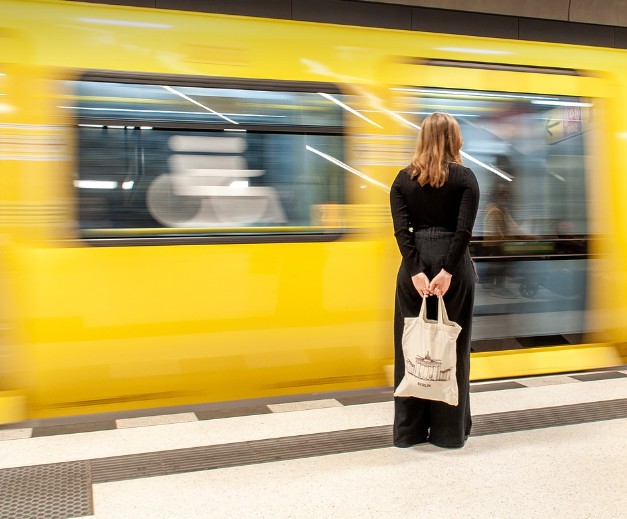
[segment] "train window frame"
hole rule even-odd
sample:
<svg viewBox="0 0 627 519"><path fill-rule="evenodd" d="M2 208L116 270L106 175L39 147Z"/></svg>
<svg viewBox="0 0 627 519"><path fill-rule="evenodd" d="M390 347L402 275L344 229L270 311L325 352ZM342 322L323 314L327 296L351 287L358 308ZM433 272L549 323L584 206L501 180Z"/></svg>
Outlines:
<svg viewBox="0 0 627 519"><path fill-rule="evenodd" d="M117 247L163 245L272 243L325 242L336 241L351 230L338 224L329 227L309 225L276 227L238 227L234 226L189 228L167 227L83 229L80 223L80 191L76 186L74 190L77 209L76 232L80 241L93 246L112 246ZM82 70L75 73L67 82L112 83L124 85L142 85L224 89L295 93L325 93L331 95L343 95L347 94L336 84L323 82L164 74L102 70ZM75 111L73 115L76 139L75 155L77 161L74 178L75 182L80 180L79 170L80 150L78 133L81 126L125 126L139 128L147 126L156 131L204 131L206 135L223 134L225 125L218 124L177 121L150 121L129 117L113 119L82 117ZM343 110L338 110L340 124L336 126L292 125L275 126L260 124L239 124L238 128L249 134L263 134L338 137L340 149L346 150L347 127ZM342 174L338 181L341 191L341 199L333 204L348 204L348 184L346 175Z"/></svg>

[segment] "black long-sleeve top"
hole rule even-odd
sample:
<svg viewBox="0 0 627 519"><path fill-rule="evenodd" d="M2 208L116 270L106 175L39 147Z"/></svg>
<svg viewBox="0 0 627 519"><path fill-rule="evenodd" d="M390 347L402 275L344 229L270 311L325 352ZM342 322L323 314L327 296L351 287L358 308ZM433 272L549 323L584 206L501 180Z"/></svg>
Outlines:
<svg viewBox="0 0 627 519"><path fill-rule="evenodd" d="M417 252L412 230L433 227L442 228L456 233L447 254L443 260L442 268L451 274L455 274L457 268L470 241L479 203L479 187L474 173L467 167L450 163L448 179L442 187L436 188L429 185L421 186L416 179L411 179L408 168L400 171L392 185L390 194L391 208L395 234L400 251L411 276L421 273L425 268Z"/></svg>

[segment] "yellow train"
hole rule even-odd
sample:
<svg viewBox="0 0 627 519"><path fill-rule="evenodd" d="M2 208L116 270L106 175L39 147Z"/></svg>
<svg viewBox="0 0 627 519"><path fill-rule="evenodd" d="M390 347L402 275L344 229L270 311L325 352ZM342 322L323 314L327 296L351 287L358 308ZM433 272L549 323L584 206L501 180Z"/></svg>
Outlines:
<svg viewBox="0 0 627 519"><path fill-rule="evenodd" d="M0 1L0 279L1 294L0 417L2 421L386 386L392 357L392 320L395 278L400 258L391 229L387 187L410 157L421 119L434 111L448 111L461 122L466 161L478 177L483 194L472 247L480 275L476 302L472 378L483 379L604 367L624 362L627 249L627 178L621 171L627 128L627 53L617 50L260 19L41 0ZM487 215L497 206L514 232L497 234Z"/></svg>

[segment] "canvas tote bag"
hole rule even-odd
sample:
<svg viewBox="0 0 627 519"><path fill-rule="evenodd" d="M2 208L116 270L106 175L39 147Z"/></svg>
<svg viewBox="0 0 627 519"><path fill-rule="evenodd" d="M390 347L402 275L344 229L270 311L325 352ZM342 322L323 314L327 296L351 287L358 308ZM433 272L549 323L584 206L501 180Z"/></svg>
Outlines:
<svg viewBox="0 0 627 519"><path fill-rule="evenodd" d="M426 320L426 299L424 297L418 318L405 318L402 342L403 355L405 360L405 376L394 393L394 397L414 397L431 400L442 401L454 406L458 405L458 389L456 377L456 340L461 330L461 326L449 320L442 297L438 295L438 321Z"/></svg>

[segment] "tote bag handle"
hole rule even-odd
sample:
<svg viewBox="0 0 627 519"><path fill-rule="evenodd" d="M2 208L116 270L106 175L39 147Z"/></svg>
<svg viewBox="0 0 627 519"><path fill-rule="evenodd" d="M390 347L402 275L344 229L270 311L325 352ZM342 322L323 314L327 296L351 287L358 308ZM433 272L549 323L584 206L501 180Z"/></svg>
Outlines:
<svg viewBox="0 0 627 519"><path fill-rule="evenodd" d="M438 296L438 325L450 325L451 323L448 316L442 296ZM423 321L426 321L426 302L427 298L425 296L423 299L418 317Z"/></svg>
<svg viewBox="0 0 627 519"><path fill-rule="evenodd" d="M423 297L421 306L420 311L418 316L422 321L426 321L426 297Z"/></svg>
<svg viewBox="0 0 627 519"><path fill-rule="evenodd" d="M438 298L438 324L440 325L445 324L450 325L450 321L448 317L448 316L442 296L437 296Z"/></svg>

